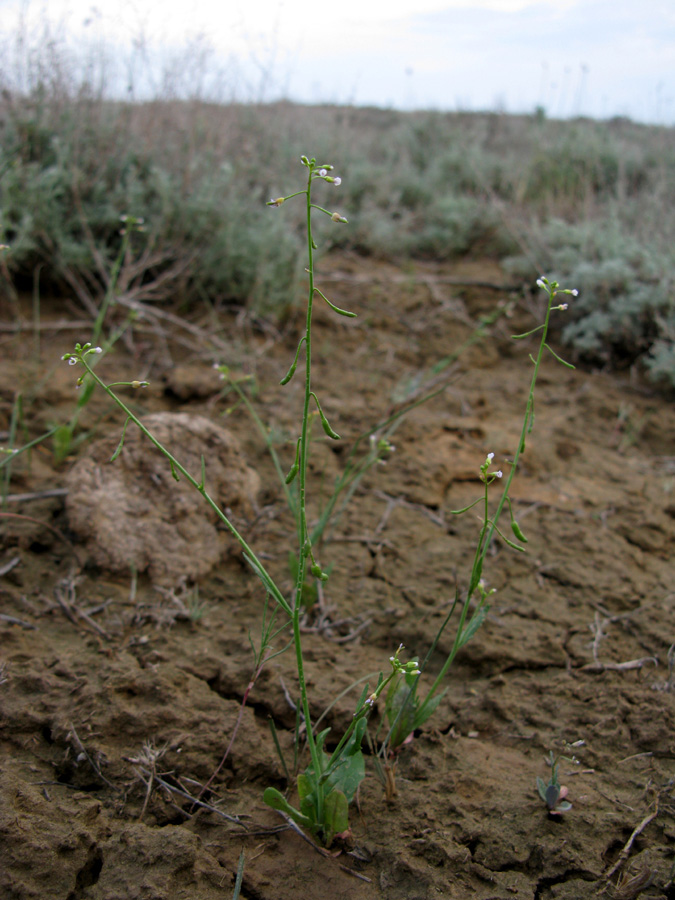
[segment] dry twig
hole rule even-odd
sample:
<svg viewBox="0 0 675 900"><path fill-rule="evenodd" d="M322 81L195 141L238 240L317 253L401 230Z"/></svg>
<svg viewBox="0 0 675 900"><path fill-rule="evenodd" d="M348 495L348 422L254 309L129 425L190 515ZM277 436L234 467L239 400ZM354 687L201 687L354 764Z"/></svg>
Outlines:
<svg viewBox="0 0 675 900"><path fill-rule="evenodd" d="M636 827L627 841L616 862L604 877L608 881L628 859L633 844L635 840L644 830L658 815L659 799L657 795L656 803L654 811L645 817Z"/></svg>

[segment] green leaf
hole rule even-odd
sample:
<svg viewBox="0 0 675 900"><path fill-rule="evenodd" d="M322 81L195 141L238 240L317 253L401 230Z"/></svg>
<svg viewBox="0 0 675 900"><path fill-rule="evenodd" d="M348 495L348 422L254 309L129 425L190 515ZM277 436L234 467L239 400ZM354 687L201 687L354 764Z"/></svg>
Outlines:
<svg viewBox="0 0 675 900"><path fill-rule="evenodd" d="M422 726L431 716L434 713L440 702L447 692L447 689L446 689L434 697L427 703L423 713L420 715L416 715L413 723L413 727L410 732L411 734L416 729Z"/></svg>
<svg viewBox="0 0 675 900"><path fill-rule="evenodd" d="M73 432L71 426L66 424L57 428L53 435L54 445L54 453L55 457L58 462L63 461L67 456L71 448Z"/></svg>
<svg viewBox="0 0 675 900"><path fill-rule="evenodd" d="M385 708L385 713L390 726L390 742L393 748L400 746L414 729L418 703L416 692L416 687L418 676L401 676L393 681L387 693Z"/></svg>
<svg viewBox="0 0 675 900"><path fill-rule="evenodd" d="M365 777L365 762L362 751L358 749L348 755L342 755L326 781L327 785L341 791L346 797L348 802L352 801L359 786Z"/></svg>
<svg viewBox="0 0 675 900"><path fill-rule="evenodd" d="M485 604L478 608L464 628L459 638L457 648L458 650L466 644L472 638L483 623L489 610L489 605Z"/></svg>
<svg viewBox="0 0 675 900"><path fill-rule="evenodd" d="M326 846L330 845L335 835L345 832L349 829L348 810L348 801L346 795L338 790L334 790L325 798L324 807L324 821L323 825Z"/></svg>
<svg viewBox="0 0 675 900"><path fill-rule="evenodd" d="M309 776L302 774L298 776L297 782L299 798L302 801L311 795L315 786L313 780Z"/></svg>
<svg viewBox="0 0 675 900"><path fill-rule="evenodd" d="M298 824L308 829L312 829L314 824L310 818L304 815L289 804L285 797L276 789L271 787L264 790L263 799L266 804L275 810L280 811L288 815Z"/></svg>
<svg viewBox="0 0 675 900"><path fill-rule="evenodd" d="M556 784L550 783L546 786L545 797L545 801L549 809L552 810L556 808L560 794L560 787Z"/></svg>

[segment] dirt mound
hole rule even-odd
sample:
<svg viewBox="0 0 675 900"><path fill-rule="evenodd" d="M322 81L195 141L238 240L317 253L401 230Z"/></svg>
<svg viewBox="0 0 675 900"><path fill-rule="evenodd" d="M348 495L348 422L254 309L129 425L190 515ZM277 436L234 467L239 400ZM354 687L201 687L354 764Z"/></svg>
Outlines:
<svg viewBox="0 0 675 900"><path fill-rule="evenodd" d="M182 577L192 578L205 574L217 563L232 540L219 524L219 518L184 480L176 481L167 460L138 429L132 426L127 430L121 454L110 463L120 439L118 428L92 445L87 457L79 460L68 474L67 513L70 527L84 542L91 561L108 570L147 572L154 583L174 584ZM202 455L206 461L206 489L213 499L236 516L251 516L261 481L258 474L245 463L238 441L229 431L196 414L163 412L147 416L144 423L159 442L174 452L193 477L200 478Z"/></svg>

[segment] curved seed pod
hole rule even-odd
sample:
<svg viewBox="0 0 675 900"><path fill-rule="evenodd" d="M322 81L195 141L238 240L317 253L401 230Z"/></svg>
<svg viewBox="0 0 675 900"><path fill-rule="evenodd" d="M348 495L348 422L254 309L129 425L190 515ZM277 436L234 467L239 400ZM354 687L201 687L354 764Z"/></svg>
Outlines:
<svg viewBox="0 0 675 900"><path fill-rule="evenodd" d="M295 373L298 363L299 355L302 345L306 340L306 336L303 335L299 342L293 362L290 368L287 373L284 377L280 382L281 385L286 385L292 378Z"/></svg>
<svg viewBox="0 0 675 900"><path fill-rule="evenodd" d="M332 310L338 314L343 316L352 318L358 315L355 313L341 308L332 303L325 295L322 291L317 288L316 287L315 292L320 295Z"/></svg>
<svg viewBox="0 0 675 900"><path fill-rule="evenodd" d="M311 394L316 402L323 429L327 436L328 436L335 440L340 440L340 436L333 430L324 413L319 402L318 398L312 390Z"/></svg>
<svg viewBox="0 0 675 900"><path fill-rule="evenodd" d="M524 543L528 542L527 538L522 531L517 521L512 517L511 523L511 527L513 532L517 539Z"/></svg>
<svg viewBox="0 0 675 900"><path fill-rule="evenodd" d="M285 479L285 483L288 485L292 483L296 476L299 470L300 442L301 438L298 438L296 445L296 453L294 462Z"/></svg>

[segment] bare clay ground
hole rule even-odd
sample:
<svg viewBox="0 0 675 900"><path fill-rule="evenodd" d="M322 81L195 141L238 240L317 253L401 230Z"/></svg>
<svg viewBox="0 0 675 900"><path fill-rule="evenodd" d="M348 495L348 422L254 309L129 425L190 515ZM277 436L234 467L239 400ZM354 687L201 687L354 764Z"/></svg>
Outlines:
<svg viewBox="0 0 675 900"><path fill-rule="evenodd" d="M396 797L389 804L371 767L352 813L353 839L338 856L324 858L261 802L265 786L288 786L269 731L271 717L291 766L295 686L291 653L278 656L264 668L250 694L227 760L196 807L192 801L216 770L233 734L254 665L248 636L258 642L263 601L259 584L230 541L220 564L189 582L177 578L171 526L152 496L171 480L154 461L136 487L138 536L164 526L173 581L106 565L65 512L75 466L95 453L93 441L119 436L123 420L100 395L87 407L81 425L91 435L58 467L47 444L15 460L0 524L0 656L6 681L0 685L0 897L58 900L203 900L231 897L240 851L246 858L241 896L247 900L480 898L485 899L675 898L675 693L669 686L668 648L675 642L675 413L669 399L620 375L564 369L549 358L537 394L535 427L514 485L515 510L529 541L525 555L496 542L483 574L496 592L487 623L459 656L438 712L399 758ZM446 391L404 417L392 438L396 452L366 476L321 549L324 564L335 564L323 598L323 626L306 634L306 662L315 718L355 681L378 672L401 641L408 655L425 655L458 585L466 588L478 527L475 515L450 515L479 496L478 468L490 450L503 468L516 446L531 370L527 347L508 336L536 325L534 299L451 281L504 283L506 277L490 262L405 269L342 257L322 262L323 286L333 301L360 314L353 322L316 310L315 387L342 442L332 445L317 436L310 480L313 514L343 466L352 441L387 416L439 362L465 347L481 317L509 298L515 308L448 368ZM191 413L225 428L237 438L245 464L262 478L253 506L235 511L240 527L284 586L294 531L269 456L249 415L233 395L223 398L211 363L226 362L236 374L254 376L256 410L275 436L285 467L292 461L301 385L277 386L296 350L300 312L280 332L229 316L194 322L221 342L197 349L193 335L165 328L163 341L141 324L103 360L100 370L111 381L148 378L146 392L126 395L139 413ZM22 428L29 439L72 414L75 374L58 359L87 332L45 327L73 316L61 300L43 304L40 348L36 347L28 303L2 320L27 330L1 332L0 431L7 432L17 392L23 393ZM549 817L534 788L550 749L582 739L576 763L560 763L573 809L560 818ZM182 533L186 572L201 572L213 549L199 529ZM350 720L359 687L333 704L325 719L336 731ZM438 671L451 643L452 630L443 636L424 679ZM57 496L17 500L16 495L63 488Z"/></svg>

